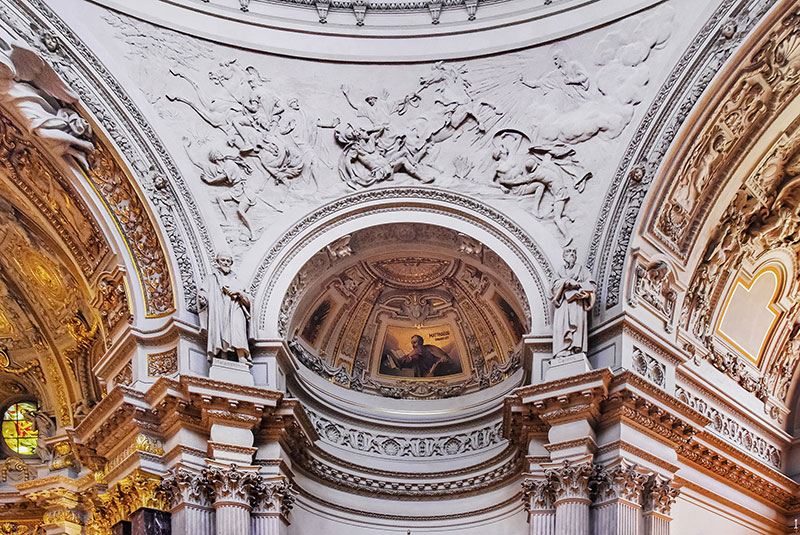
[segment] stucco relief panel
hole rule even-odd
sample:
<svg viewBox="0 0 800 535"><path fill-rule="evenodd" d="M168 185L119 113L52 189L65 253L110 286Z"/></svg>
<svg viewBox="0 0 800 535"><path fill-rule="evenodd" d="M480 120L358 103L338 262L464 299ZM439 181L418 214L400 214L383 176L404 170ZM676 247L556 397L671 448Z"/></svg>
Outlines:
<svg viewBox="0 0 800 535"><path fill-rule="evenodd" d="M481 60L436 63L400 69L384 66L333 65L232 53L212 62L208 45L114 15L105 17L145 94L167 124L180 126L181 137L171 140L180 147L194 181L205 186L198 190L234 250L245 251L250 243L285 226L296 215L353 191L384 185L430 185L475 195L497 206L512 207L519 216L545 228L562 244L585 239L583 214L594 205L590 196L606 187L598 179L610 164L605 150L619 143L646 97L663 48L671 41L673 9L663 7L633 18L600 38L586 57L576 52L586 45L576 42ZM147 76L155 68L161 76Z"/></svg>

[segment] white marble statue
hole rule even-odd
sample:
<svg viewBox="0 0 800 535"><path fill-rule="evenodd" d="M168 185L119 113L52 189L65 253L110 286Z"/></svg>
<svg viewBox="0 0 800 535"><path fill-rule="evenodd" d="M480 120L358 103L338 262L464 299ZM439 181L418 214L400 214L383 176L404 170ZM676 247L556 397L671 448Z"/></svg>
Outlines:
<svg viewBox="0 0 800 535"><path fill-rule="evenodd" d="M8 44L0 40L0 104L17 117L28 131L39 138L58 156L72 155L87 168L86 154L95 148L89 139L91 135L91 128L88 122L73 110L64 106L77 103L78 97L59 77L57 73L32 49L17 43Z"/></svg>
<svg viewBox="0 0 800 535"><path fill-rule="evenodd" d="M586 352L588 327L587 313L594 305L596 294L596 284L587 268L576 263L577 255L575 248L564 248L563 257L565 264L558 272L552 287L552 294L551 299L555 308L553 327L553 356L562 357Z"/></svg>
<svg viewBox="0 0 800 535"><path fill-rule="evenodd" d="M208 359L219 358L247 363L251 363L248 339L248 326L250 318L250 298L232 270L233 258L227 253L219 253L216 259L219 269L207 277L198 296L201 324L207 333L207 355Z"/></svg>

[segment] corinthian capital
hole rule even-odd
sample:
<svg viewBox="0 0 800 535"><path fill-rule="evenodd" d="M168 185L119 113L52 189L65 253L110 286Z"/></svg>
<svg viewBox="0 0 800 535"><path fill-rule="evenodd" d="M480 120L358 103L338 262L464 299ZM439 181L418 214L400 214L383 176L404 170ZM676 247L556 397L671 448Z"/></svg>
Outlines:
<svg viewBox="0 0 800 535"><path fill-rule="evenodd" d="M611 467L595 466L594 472L591 483L594 491L595 503L602 503L607 501L621 499L635 504L639 504L644 487L648 480L648 475L641 473L636 465L623 461Z"/></svg>
<svg viewBox="0 0 800 535"><path fill-rule="evenodd" d="M575 463L565 460L560 467L547 470L545 476L550 483L554 493L554 499L555 503L566 501L590 501L589 492L589 481L593 471L591 463Z"/></svg>
<svg viewBox="0 0 800 535"><path fill-rule="evenodd" d="M551 510L554 506L554 496L552 486L550 481L546 479L537 479L527 478L522 482L523 490L523 495L522 499L526 511Z"/></svg>
<svg viewBox="0 0 800 535"><path fill-rule="evenodd" d="M223 468L213 467L203 471L205 478L214 490L214 502L235 502L249 505L251 501L251 496L254 489L258 488L261 478L257 473L241 471L234 464L228 468Z"/></svg>
<svg viewBox="0 0 800 535"><path fill-rule="evenodd" d="M210 507L213 501L213 489L203 474L195 473L181 469L175 469L162 482L161 487L165 492L173 508L183 504L190 504L205 507Z"/></svg>
<svg viewBox="0 0 800 535"><path fill-rule="evenodd" d="M258 484L254 486L251 492L251 503L255 511L262 512L278 512L284 516L288 515L295 501L295 492L290 481L284 479L268 481L259 477Z"/></svg>
<svg viewBox="0 0 800 535"><path fill-rule="evenodd" d="M671 480L656 474L649 479L644 488L644 510L647 512L656 512L667 516L670 515L672 505L680 493L680 490L671 486Z"/></svg>

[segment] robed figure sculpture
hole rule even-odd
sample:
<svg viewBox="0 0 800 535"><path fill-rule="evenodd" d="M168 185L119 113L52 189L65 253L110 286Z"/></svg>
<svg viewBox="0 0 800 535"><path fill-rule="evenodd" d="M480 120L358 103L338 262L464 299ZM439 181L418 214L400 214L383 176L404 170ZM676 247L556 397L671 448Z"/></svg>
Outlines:
<svg viewBox="0 0 800 535"><path fill-rule="evenodd" d="M250 299L232 270L233 260L228 253L219 253L216 258L218 269L207 277L198 296L201 325L207 332L207 355L208 359L219 358L247 363L251 363L248 339L248 325L250 317Z"/></svg>
<svg viewBox="0 0 800 535"><path fill-rule="evenodd" d="M577 253L574 248L566 248L563 253L564 265L558 272L552 287L552 301L555 307L553 327L553 354L556 358L586 352L588 344L587 339L587 312L594 305L596 293L596 284L587 268L576 263Z"/></svg>

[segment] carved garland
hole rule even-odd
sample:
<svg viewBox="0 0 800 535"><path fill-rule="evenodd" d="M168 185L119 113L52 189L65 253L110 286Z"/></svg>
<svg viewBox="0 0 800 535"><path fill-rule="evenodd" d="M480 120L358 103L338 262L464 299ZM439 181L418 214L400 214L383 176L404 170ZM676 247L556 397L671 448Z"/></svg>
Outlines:
<svg viewBox="0 0 800 535"><path fill-rule="evenodd" d="M447 457L485 450L503 443L502 430L502 422L489 426L467 432L440 436L426 436L416 437L383 435L343 425L311 411L307 410L317 432L324 441L361 452L375 453L382 456L424 458Z"/></svg>

